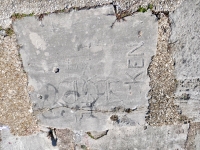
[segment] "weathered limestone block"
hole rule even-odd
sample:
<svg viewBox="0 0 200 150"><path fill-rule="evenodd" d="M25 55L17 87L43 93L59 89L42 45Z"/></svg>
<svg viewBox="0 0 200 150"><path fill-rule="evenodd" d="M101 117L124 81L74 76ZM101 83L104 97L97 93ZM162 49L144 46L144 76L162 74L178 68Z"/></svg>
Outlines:
<svg viewBox="0 0 200 150"><path fill-rule="evenodd" d="M116 121L117 126L124 125L133 126L137 124L145 124L145 116L148 105L149 78L147 74L147 69L151 60L151 57L155 54L157 38L157 22L155 16L151 16L151 12L143 13L139 13L127 18L125 22L116 22L113 28L110 27L115 20L115 16L109 15L113 13L113 7L104 7L99 9L83 10L66 14L53 14L46 16L40 21L33 17L29 17L16 21L13 25L18 37L19 44L22 45L20 52L25 70L28 74L29 78L29 83L34 89L30 94L31 99L34 104L34 110L41 124L61 128L70 128L74 130L95 131L103 131L114 126L109 116L115 114L119 116L119 120Z"/></svg>

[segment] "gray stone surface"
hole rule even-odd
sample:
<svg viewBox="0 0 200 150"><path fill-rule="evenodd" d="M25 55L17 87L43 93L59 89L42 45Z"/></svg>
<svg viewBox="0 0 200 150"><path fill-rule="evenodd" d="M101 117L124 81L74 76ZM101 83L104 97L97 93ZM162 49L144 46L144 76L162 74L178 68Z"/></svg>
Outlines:
<svg viewBox="0 0 200 150"><path fill-rule="evenodd" d="M84 10L67 14L54 14L47 16L40 22L33 17L29 17L16 21L13 25L17 35L19 44L23 46L20 51L25 71L29 74L29 86L34 86L34 91L29 94L34 105L34 109L41 124L52 126L59 128L70 128L76 130L105 130L113 126L109 118L114 113L118 114L120 119L124 116L124 112L116 108L129 109L137 109L131 113L127 114L128 125L141 124L145 124L145 114L147 110L148 102L147 94L149 90L149 78L147 75L147 68L151 60L151 56L155 55L157 36L157 22L155 16L151 16L151 12L144 13L139 13L131 17L127 17L125 22L116 22L113 28L109 28L115 19L115 17L106 15L113 12L112 7L105 7L97 9ZM138 35L139 30L143 32L142 36Z"/></svg>
<svg viewBox="0 0 200 150"><path fill-rule="evenodd" d="M0 149L5 150L58 150L58 147L56 146L52 146L52 142L50 138L47 137L47 133L39 133L34 135L28 136L13 136L8 129L5 129L1 131L1 139L2 137L1 145Z"/></svg>
<svg viewBox="0 0 200 150"><path fill-rule="evenodd" d="M83 145L84 145L90 149L95 150L134 150L132 149L141 150L155 150L159 149L166 150L177 150L175 149L184 150L185 148L185 142L187 138L188 129L188 125L187 124L185 125L166 126L158 127L153 127L149 126L144 130L143 126L132 127L128 127L114 128L108 131L107 135L97 140L95 140L91 138L87 135L83 135L82 139L81 144L76 146L76 150L81 150L80 145Z"/></svg>
<svg viewBox="0 0 200 150"><path fill-rule="evenodd" d="M193 122L189 124L188 134L187 135L187 139L185 143L185 149L189 150L194 149L198 150L199 148L199 142L198 142L200 139L199 135L200 131L199 133L200 129L200 123L198 122Z"/></svg>
<svg viewBox="0 0 200 150"><path fill-rule="evenodd" d="M18 0L14 1L10 0L1 0L0 3L0 26L7 27L12 23L12 20L10 18L14 13L29 14L34 12L36 14L41 14L47 12L53 12L57 10L61 10L66 9L73 7L81 7L79 8L86 7L90 7L102 5L112 2L111 0L101 0L97 1L89 0L75 0L77 1L71 0L58 0L54 1L48 0Z"/></svg>
<svg viewBox="0 0 200 150"><path fill-rule="evenodd" d="M181 3L184 0L94 0L64 0L58 0L54 1L50 0L14 0L16 1L10 0L1 0L0 3L0 26L2 26L5 28L9 26L12 22L12 19L10 19L11 15L15 14L13 13L29 14L34 12L36 14L40 14L48 12L53 12L57 10L70 9L68 8L76 7L80 8L87 7L101 6L106 5L112 2L113 2L118 5L119 9L136 11L139 7L139 6L143 6L146 7L149 3L154 5L153 10L158 11L172 11L178 7Z"/></svg>
<svg viewBox="0 0 200 150"><path fill-rule="evenodd" d="M193 0L191 1L184 1L178 10L173 13L170 13L171 24L172 28L172 33L171 38L172 48L175 49L174 60L175 58L175 70L178 86L176 93L177 99L177 103L182 111L183 114L195 121L200 121L200 98L199 100L200 92L200 72L199 68L200 60L199 58L200 54L199 49L200 51L200 0Z"/></svg>
<svg viewBox="0 0 200 150"><path fill-rule="evenodd" d="M50 139L47 138L47 134L41 132L36 135L21 137L11 135L8 130L3 129L0 136L2 140L0 149L6 150L17 149L21 150L32 149L46 149L73 148L74 140L76 144L76 150L87 148L93 150L108 149L112 150L131 149L161 149L165 150L172 149L199 149L199 112L200 108L199 101L199 61L198 57L199 41L199 0L193 0L184 2L176 12L170 14L172 28L171 45L176 53L174 55L178 88L176 93L177 103L180 107L180 112L193 120L198 124L193 125L193 123L182 125L164 126L158 127L146 126L144 119L147 109L148 104L146 95L149 89L148 85L149 79L145 71L149 65L150 59L155 53L157 34L157 24L149 13L141 14L137 14L132 17L128 17L126 22L117 22L112 30L108 27L115 21L115 16L106 16L106 14L113 13L111 8L102 10L100 9L85 11L73 12L69 14L52 15L46 16L40 22L33 17L24 19L14 23L16 33L17 31L19 43L22 47L21 54L25 68L29 76L29 86L33 86L35 90L30 93L31 98L35 105L34 112L39 119L40 125L62 128L68 127L73 129L74 133L67 129L57 129L61 147L53 147ZM5 12L0 14L0 25L8 25L12 22L8 19L13 12L31 13L33 9L37 13L42 13L46 11L52 11L64 8L65 2L57 1L39 1L36 0L13 5L19 1L0 1L0 11ZM137 57L144 59L144 68L136 68L141 64L139 59L133 59L129 63L128 59L133 56L128 56L128 52L133 52L134 56L143 53L145 54ZM86 132L97 133L102 133L108 130L107 134L96 140L92 139ZM133 77L142 71L145 73L132 80L126 74L132 67L136 67L133 72ZM154 1L154 2L163 6L172 0L167 0L162 2ZM134 83L130 90L128 85L123 83ZM117 115L116 120L111 120L113 115ZM81 72L86 65L85 74ZM121 5L125 3L121 1L117 4ZM117 65L122 69L116 70ZM108 74L114 70L115 74ZM97 25L93 30L92 25ZM92 66L87 70L87 65ZM137 33L143 33L141 37ZM137 90L137 94L131 91ZM66 137L65 133L70 133ZM87 60L88 63L82 63ZM129 69L122 66L130 67ZM116 99L120 96L120 100Z"/></svg>
<svg viewBox="0 0 200 150"><path fill-rule="evenodd" d="M77 131L73 134L68 130L56 130L57 135L58 139L56 146L52 146L52 142L50 138L48 138L46 132L42 133L42 132L34 135L22 137L14 136L10 134L9 130L1 130L2 136L1 149L4 150L36 150L34 149L44 150L48 149L49 150L67 149L72 150L81 150L85 148L92 150L109 150L136 149L140 150L141 149L145 149L150 150L154 149L171 150L177 149L184 150L185 148L185 142L187 139L189 124L184 125L164 126L156 127L146 126L148 127L138 125L133 127L128 126L119 127L115 126L115 128L110 129L106 134L97 140L93 139L89 135L82 131ZM198 146L198 142L196 138L195 141L196 145ZM197 137L200 135L197 131ZM75 141L75 144L71 143Z"/></svg>

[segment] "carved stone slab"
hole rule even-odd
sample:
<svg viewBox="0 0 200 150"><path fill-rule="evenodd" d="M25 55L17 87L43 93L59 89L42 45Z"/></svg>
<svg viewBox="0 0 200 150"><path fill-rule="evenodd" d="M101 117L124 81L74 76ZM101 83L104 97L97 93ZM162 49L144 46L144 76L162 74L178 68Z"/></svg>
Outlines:
<svg viewBox="0 0 200 150"><path fill-rule="evenodd" d="M110 27L115 20L115 16L108 14L113 14L113 7L104 7L102 8L72 12L68 14L53 14L45 17L40 21L33 17L29 17L19 20L14 23L14 28L17 34L18 42L22 45L20 52L25 70L28 74L29 86L35 89L29 93L34 106L34 111L38 118L41 124L61 128L71 128L75 130L103 130L113 126L110 116L116 113L119 117L115 125L119 125L121 120L125 115L129 121L126 125L137 125L138 123L145 124L145 116L148 105L149 78L147 74L147 69L151 60L151 57L155 54L157 38L157 22L155 16L151 16L151 12L143 13L139 13L125 19L127 21L116 22L113 28Z"/></svg>

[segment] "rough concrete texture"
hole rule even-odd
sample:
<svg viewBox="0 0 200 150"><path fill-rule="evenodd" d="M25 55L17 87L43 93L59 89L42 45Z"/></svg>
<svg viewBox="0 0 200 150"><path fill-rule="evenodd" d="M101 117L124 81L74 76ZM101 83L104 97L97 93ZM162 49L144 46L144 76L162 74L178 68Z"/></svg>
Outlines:
<svg viewBox="0 0 200 150"><path fill-rule="evenodd" d="M107 149L108 150L136 149L145 149L149 150L156 149L162 149L166 150L171 149L179 149L181 150L185 148L185 143L187 139L188 129L189 127L187 123L186 125L164 126L160 127L144 126L138 126L130 127L124 126L120 127L116 126L108 131L107 131L106 135L96 140L83 131L77 131L74 133L67 129L57 129L56 132L57 138L58 138L56 146L52 146L51 138L47 137L47 133L41 133L29 136L23 137L14 136L10 134L8 130L2 130L2 141L1 146L2 150L17 149L15 150L38 149L47 150L45 149L55 150L59 149L60 150L103 150ZM190 138L192 140L192 132Z"/></svg>
<svg viewBox="0 0 200 150"><path fill-rule="evenodd" d="M144 7L148 5L148 4L152 4L153 5L153 9L152 10L157 12L164 11L172 11L176 9L182 2L184 0L116 0L112 2L116 3L122 10L126 10L129 9L132 11L136 11L140 5L141 6Z"/></svg>
<svg viewBox="0 0 200 150"><path fill-rule="evenodd" d="M200 145L199 141L200 137L200 123L198 122L193 122L195 123L191 123L189 127L187 139L185 145L185 149L189 150L196 149L196 150L200 149Z"/></svg>
<svg viewBox="0 0 200 150"><path fill-rule="evenodd" d="M9 126L10 129L13 134L22 135L32 134L37 128L36 120L32 113L32 108L30 103L29 96L27 90L27 76L22 67L22 63L19 56L18 46L16 40L16 36L14 35L11 37L7 36L7 37L0 36L0 91L0 123Z"/></svg>
<svg viewBox="0 0 200 150"><path fill-rule="evenodd" d="M58 139L57 144L59 148L59 150L74 150L75 148L75 139L74 141L75 135L71 130L67 129L56 129L56 135Z"/></svg>
<svg viewBox="0 0 200 150"><path fill-rule="evenodd" d="M28 136L13 136L10 132L10 131L6 129L1 131L1 138L2 136L1 146L0 148L3 150L58 150L58 147L56 146L52 146L52 142L50 138L48 138L46 133L41 133L35 134Z"/></svg>
<svg viewBox="0 0 200 150"><path fill-rule="evenodd" d="M174 11L174 13L170 13L170 18L172 33L170 40L171 46L174 52L175 68L175 73L177 80L177 89L175 94L176 96L176 102L180 109L180 112L191 120L189 131L187 139L185 146L185 149L199 149L199 142L198 142L200 138L199 133L200 104L199 93L200 89L199 84L199 76L200 78L199 65L200 61L198 57L200 48L200 16L199 18L200 10L200 0L193 0L191 1L184 1L181 5L178 10Z"/></svg>
<svg viewBox="0 0 200 150"><path fill-rule="evenodd" d="M107 120L111 125L108 130L95 131L87 129L88 133L82 130L74 130L74 132L67 129L56 129L57 146L52 146L52 136L47 137L48 130L44 132L40 125L41 132L37 134L24 137L19 137L11 135L6 129L0 128L1 132L1 145L0 149L18 149L22 150L29 149L98 149L165 149L189 149L187 150L199 149L199 141L200 137L199 130L199 97L198 99L199 91L198 57L194 57L199 53L194 49L199 49L199 22L198 18L199 10L199 0L185 1L174 13L170 13L170 22L172 25L172 33L170 49L164 49L163 54L160 49L167 44L167 39L159 35L168 35L169 23L167 20L167 29L165 25L166 21L166 17L164 17L163 24L159 23L158 30L158 35L157 56L152 60L152 64L159 64L156 66L163 68L164 64L161 60L166 59L166 65L170 65L163 73L161 69L154 68L155 71L152 75L156 75L156 71L160 72L160 78L155 77L155 81L153 76L151 78L151 88L155 90L154 94L163 94L163 90L156 90L156 88L167 89L168 85L164 88L165 84L160 84L164 81L170 81L169 75L175 79L177 77L177 81L173 82L173 90L176 82L178 87L175 98L172 91L170 96L165 99L161 100L164 103L169 101L170 106L174 110L178 109L178 113L187 116L180 118L183 122L188 116L190 124L180 125L167 126L163 125L158 127L150 126L141 122L135 122L135 118L141 118L145 116L139 116L144 109L136 107L129 109L125 107L117 107L112 110L116 112L103 112L108 115ZM19 0L14 1L9 0L5 1L1 1L0 9L1 13L0 25L9 26L12 20L8 18L15 12L24 13L32 13L33 11L38 14L48 11L52 12L59 9L63 9L69 2L39 0L31 1ZM171 11L181 3L178 0L173 2L169 0L163 1L151 0L154 4L154 10L158 11L160 10ZM157 115L161 110L167 111L165 107L159 104L159 107L152 107L151 112L156 112L152 116L153 119L150 124L159 123L159 119L166 120L166 116L161 113ZM115 3L122 9L127 9L136 10L140 4L138 3L133 6L129 7L133 1L123 1L119 0ZM14 55L7 51L6 55L2 55L3 63L11 61L10 56L14 60L19 59L18 52ZM65 113L80 112L79 107L75 107L69 112L69 106L62 112L62 105L60 109L60 114L67 115ZM41 109L33 112L38 116L42 112L51 114L55 110ZM4 37L5 33L1 31L1 38L0 43L4 43L8 41L8 37ZM173 65L171 59L174 52L176 76L173 76ZM37 43L37 49L45 48L45 44ZM6 82L14 81L15 77L7 76ZM86 1L73 1L78 6ZM55 66L51 71L62 73ZM31 105L26 105L28 109L23 109L22 114L28 111ZM144 1L139 1L144 5L148 4L148 0ZM99 110L96 114L90 114L87 116L94 116L100 114ZM44 98L44 95L37 95L37 99ZM20 87L26 89L26 79L25 83ZM85 110L80 116L86 117ZM55 33L59 28L52 27ZM140 37L144 33L139 31L138 36ZM39 23L42 27L45 19ZM16 40L10 40L11 46ZM16 64L12 68L19 69ZM13 96L11 91L7 96ZM74 3L68 7L75 7ZM45 53L44 58L48 56L48 53ZM107 0L101 4L96 5L106 4ZM114 30L117 26L118 22L114 26ZM167 79L163 78L167 73ZM7 101L7 105L13 101ZM86 3L90 6L95 6L88 3ZM14 102L21 102L19 99ZM8 50L10 45L6 45ZM31 36L37 38L37 35ZM173 103L176 98L176 104ZM24 131L22 127L21 134ZM162 39L165 43L163 46ZM17 45L14 49L17 50ZM18 87L16 82L15 87ZM32 87L29 88L31 92ZM6 120L4 115L4 121ZM52 125L56 123L52 122ZM182 67L185 63L186 65ZM13 109L13 107L8 108ZM85 5L80 6L84 7Z"/></svg>
<svg viewBox="0 0 200 150"><path fill-rule="evenodd" d="M122 127L118 128L118 127L112 129L108 131L107 135L97 140L93 139L87 135L86 134L82 136L82 140L81 143L76 145L76 150L81 150L81 145L83 148L83 144L86 148L84 149L101 150L131 150L135 149L142 150L155 150L159 149L166 150L174 150L176 149L183 150L185 146L185 142L187 138L188 126L189 125L177 125L173 126L169 126L155 127L149 126L145 130L143 126L131 127Z"/></svg>
<svg viewBox="0 0 200 150"><path fill-rule="evenodd" d="M176 89L176 82L175 78L174 73L173 74L174 69L173 50L171 49L170 48L168 43L171 31L170 27L170 23L167 15L163 13L159 13L158 30L158 39L156 55L152 58L152 61L148 69L148 73L151 79L149 84L150 84L151 89L148 94L152 97L149 100L149 111L146 117L146 121L151 125L163 125L176 124L180 122L187 121L187 118L181 115L179 111L178 107L174 102L174 93Z"/></svg>
<svg viewBox="0 0 200 150"><path fill-rule="evenodd" d="M171 21L172 25L172 35L170 39L171 45L175 52L174 54L175 64L175 70L177 81L177 85L178 85L176 93L177 99L177 103L182 111L182 115L183 114L195 121L200 121L200 103L199 94L200 88L199 84L200 80L199 81L200 75L199 67L200 62L199 55L200 43L199 45L200 37L200 16L199 18L200 10L200 0L195 0L191 1L186 1L182 4L178 10L170 14Z"/></svg>
<svg viewBox="0 0 200 150"><path fill-rule="evenodd" d="M57 10L69 9L73 7L76 8L83 8L83 7L87 8L106 5L111 3L113 2L118 5L119 9L126 10L135 11L141 6L147 7L148 4L153 4L153 10L158 11L170 11L174 10L177 6L179 6L182 1L183 0L161 0L163 1L157 0L115 0L117 1L109 0L74 0L58 0L54 1L48 0L14 0L16 1L10 0L1 0L0 3L0 26L2 26L5 28L9 26L13 20L9 18L15 13L20 13L29 14L34 12L36 14L40 14L48 12L53 12Z"/></svg>
<svg viewBox="0 0 200 150"><path fill-rule="evenodd" d="M147 111L148 101L147 95L149 90L149 78L147 75L147 68L151 60L151 56L155 54L157 39L157 22L155 16L151 16L151 12L144 13L139 13L131 17L127 17L125 22L122 23L116 22L113 28L110 27L115 18L106 14L113 13L113 8L109 6L97 9L84 10L67 14L54 14L44 17L42 21L39 21L33 17L28 17L13 23L13 25L17 35L19 44L22 45L20 52L23 62L23 66L29 77L29 87L31 86L35 89L30 94L31 99L34 104L33 108L41 124L58 128L70 128L74 130L90 130L99 131L108 129L111 126L109 117L113 114L118 115L120 120L124 115L124 111L121 112L115 109L122 107L122 109L130 109L131 113L127 114L130 124L134 125L138 123L145 124L144 116ZM137 34L142 31L142 35ZM134 112L131 110L138 109Z"/></svg>

